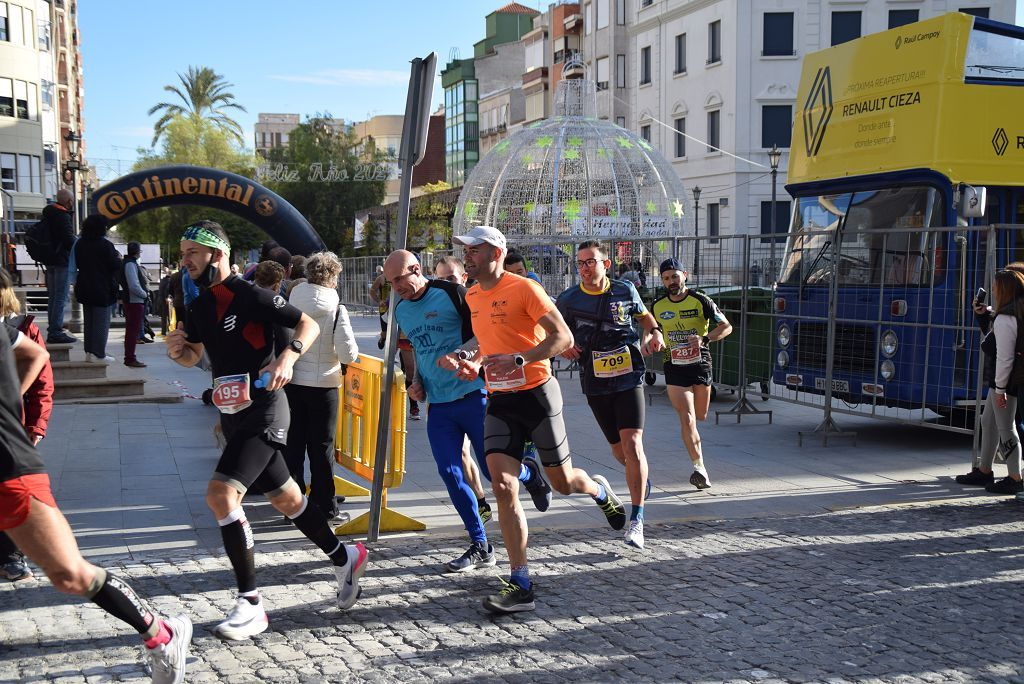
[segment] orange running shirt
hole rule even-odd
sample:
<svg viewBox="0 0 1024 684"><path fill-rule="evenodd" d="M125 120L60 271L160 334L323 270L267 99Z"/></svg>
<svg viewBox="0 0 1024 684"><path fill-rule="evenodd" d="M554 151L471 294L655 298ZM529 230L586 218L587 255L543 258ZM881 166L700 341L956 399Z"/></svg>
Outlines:
<svg viewBox="0 0 1024 684"><path fill-rule="evenodd" d="M495 287L485 291L477 283L467 291L466 300L471 312L473 330L483 356L503 354L521 354L535 347L546 337L546 332L536 322L556 307L540 285L529 279L506 272ZM507 377L485 377L489 391L519 391L537 387L551 377L550 361L546 359L527 364Z"/></svg>

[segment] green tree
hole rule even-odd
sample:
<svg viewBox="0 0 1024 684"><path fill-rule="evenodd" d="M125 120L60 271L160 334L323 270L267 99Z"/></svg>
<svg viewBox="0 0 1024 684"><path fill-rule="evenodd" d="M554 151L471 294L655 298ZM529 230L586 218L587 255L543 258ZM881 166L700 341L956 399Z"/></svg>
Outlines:
<svg viewBox="0 0 1024 684"><path fill-rule="evenodd" d="M162 102L155 105L148 111L149 116L162 111L162 116L154 125L154 135L151 145L155 147L160 137L166 133L170 124L178 117L186 117L196 123L207 121L226 132L240 144L244 144L242 126L228 115L227 110L236 109L245 112L245 108L236 102L233 94L228 90L233 84L227 82L210 68L190 66L185 74L177 74L181 85L165 85L164 90L177 96L183 102Z"/></svg>
<svg viewBox="0 0 1024 684"><path fill-rule="evenodd" d="M357 210L379 205L384 198L386 181L382 172L387 170L388 157L369 146L363 146L351 133L337 129L328 113L311 117L290 133L287 147L270 150L266 164L256 178L289 202L308 219L329 248L339 254L352 254L354 219Z"/></svg>
<svg viewBox="0 0 1024 684"><path fill-rule="evenodd" d="M166 165L187 164L221 169L247 177L253 177L256 164L255 156L236 145L232 137L214 122L178 115L166 124L161 151L141 149L132 170L137 171ZM160 244L163 257L170 261L177 259L181 229L192 222L204 218L214 220L221 224L227 232L237 256L240 251L256 247L266 238L265 233L247 221L227 212L194 206L170 206L144 212L117 224L117 234L128 240Z"/></svg>

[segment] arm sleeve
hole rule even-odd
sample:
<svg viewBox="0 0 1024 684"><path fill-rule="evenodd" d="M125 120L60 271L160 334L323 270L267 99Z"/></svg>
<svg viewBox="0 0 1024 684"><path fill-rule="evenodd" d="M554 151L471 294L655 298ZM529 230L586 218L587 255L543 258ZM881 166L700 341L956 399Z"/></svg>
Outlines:
<svg viewBox="0 0 1024 684"><path fill-rule="evenodd" d="M21 342L24 336L18 329L4 322L4 328L5 328L9 338L11 349L16 349Z"/></svg>
<svg viewBox="0 0 1024 684"><path fill-rule="evenodd" d="M294 329L301 319L302 313L298 308L290 304L280 295L258 287L252 286L252 292L256 300L253 310L253 320L268 322L288 328Z"/></svg>
<svg viewBox="0 0 1024 684"><path fill-rule="evenodd" d="M524 280L525 285L520 290L524 305L524 309L527 313L535 322L557 307L551 300L551 299L540 285L531 280Z"/></svg>
<svg viewBox="0 0 1024 684"><path fill-rule="evenodd" d="M359 351L346 307L340 304L337 314L338 316L334 332L334 347L340 363L345 364L350 364L354 362L358 359Z"/></svg>
<svg viewBox="0 0 1024 684"><path fill-rule="evenodd" d="M70 252L75 240L73 220L70 213L62 211L60 219L52 232L53 241L57 246L58 251L66 251Z"/></svg>
<svg viewBox="0 0 1024 684"><path fill-rule="evenodd" d="M128 261L125 265L125 275L128 288L132 296L138 297L144 299L149 295L142 286L140 282L139 271L136 263L132 261Z"/></svg>
<svg viewBox="0 0 1024 684"><path fill-rule="evenodd" d="M702 304L704 315L709 322L713 323L712 328L726 320L721 311L713 300L705 295L697 295Z"/></svg>
<svg viewBox="0 0 1024 684"><path fill-rule="evenodd" d="M996 361L995 384L997 389L1003 390L1007 388L1012 370L1015 356L1017 335L1017 321L1015 316L1009 315L1000 315L995 318L993 327L996 338Z"/></svg>

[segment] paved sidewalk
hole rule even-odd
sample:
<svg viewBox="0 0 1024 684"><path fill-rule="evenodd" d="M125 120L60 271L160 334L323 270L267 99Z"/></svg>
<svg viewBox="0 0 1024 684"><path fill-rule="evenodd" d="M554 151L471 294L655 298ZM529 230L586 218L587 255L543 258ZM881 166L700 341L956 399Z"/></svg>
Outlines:
<svg viewBox="0 0 1024 684"><path fill-rule="evenodd" d="M194 398L175 405L58 406L42 449L60 502L86 555L126 574L162 611L185 611L198 622L192 681L400 681L501 679L510 681L613 680L751 681L762 680L1000 681L1020 677L1021 618L1017 615L1024 506L952 484L951 476L967 469L969 437L845 417L839 423L860 433L857 446L839 441L825 449L811 439L797 447L796 431L814 429L821 412L773 401L775 425L759 419L701 426L713 489L693 490L674 412L662 395L650 406L645 438L655 489L647 508L648 551L630 551L587 497L558 497L545 515L527 508L539 595L537 613L498 619L483 614L478 601L495 587L494 571L444 577L439 564L463 551L465 537L430 455L424 422L409 422L406 482L388 497L392 506L429 524L425 533L388 536L372 550L364 598L348 616L333 608L332 575L319 554L267 504L256 498L247 507L256 535L261 584L271 610L271 631L248 644L220 644L208 633L230 602L232 581L214 521L203 500L207 481L219 454L212 434L217 412ZM0 585L0 681L139 680L138 642L99 609L53 593L45 580ZM574 463L606 476L626 499L623 469L613 459L578 389L578 379L562 377ZM150 379L198 397L209 382L208 374L171 363L161 343L138 348ZM376 318L354 317L361 350L376 354ZM354 516L366 509L366 500L351 500L345 506ZM498 571L508 573L503 550ZM711 407L728 408L728 397Z"/></svg>

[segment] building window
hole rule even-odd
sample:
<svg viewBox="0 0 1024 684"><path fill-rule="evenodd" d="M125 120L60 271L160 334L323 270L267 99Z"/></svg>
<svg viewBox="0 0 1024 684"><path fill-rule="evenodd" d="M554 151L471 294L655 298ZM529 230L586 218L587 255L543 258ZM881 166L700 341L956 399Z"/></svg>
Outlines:
<svg viewBox="0 0 1024 684"><path fill-rule="evenodd" d="M720 110L708 111L707 118L707 152L715 152L719 151L720 145Z"/></svg>
<svg viewBox="0 0 1024 684"><path fill-rule="evenodd" d="M13 154L0 154L0 187L5 190L12 191L16 191L17 181L16 156Z"/></svg>
<svg viewBox="0 0 1024 684"><path fill-rule="evenodd" d="M776 201L776 210L775 215L776 219L775 230L775 242L780 243L785 242L790 216L790 201ZM771 219L771 201L761 201L760 222L760 232L762 236L771 236L772 232ZM771 237L761 237L761 243L767 243L771 242Z"/></svg>
<svg viewBox="0 0 1024 684"><path fill-rule="evenodd" d="M616 0L616 25L625 25L626 21L626 17L625 0Z"/></svg>
<svg viewBox="0 0 1024 684"><path fill-rule="evenodd" d="M762 56L791 56L795 54L794 47L794 16L792 12L764 13L763 40Z"/></svg>
<svg viewBox="0 0 1024 684"><path fill-rule="evenodd" d="M36 84L30 83L28 85L28 119L34 121L39 121L38 104L38 88Z"/></svg>
<svg viewBox="0 0 1024 684"><path fill-rule="evenodd" d="M6 2L0 2L0 40L5 41L9 41L8 22L8 6Z"/></svg>
<svg viewBox="0 0 1024 684"><path fill-rule="evenodd" d="M596 0L596 17L597 21L596 28L601 29L606 28L609 24L609 0Z"/></svg>
<svg viewBox="0 0 1024 684"><path fill-rule="evenodd" d="M717 238L720 234L720 205L717 203L708 203L706 209L707 235L712 238ZM709 244L719 244L719 239L713 239L709 240Z"/></svg>
<svg viewBox="0 0 1024 684"><path fill-rule="evenodd" d="M585 34L588 35L592 33L593 29L593 7L591 3L586 3L584 11L584 18Z"/></svg>
<svg viewBox="0 0 1024 684"><path fill-rule="evenodd" d="M8 78L0 78L0 116L10 117L14 117L13 81Z"/></svg>
<svg viewBox="0 0 1024 684"><path fill-rule="evenodd" d="M622 89L626 87L626 57L624 54L616 55L616 87Z"/></svg>
<svg viewBox="0 0 1024 684"><path fill-rule="evenodd" d="M781 148L787 148L791 146L792 123L792 107L788 105L764 105L762 109L762 147L768 149L776 144Z"/></svg>
<svg viewBox="0 0 1024 684"><path fill-rule="evenodd" d="M23 11L23 38L24 42L22 44L28 47L35 47L34 26L34 12L26 8Z"/></svg>
<svg viewBox="0 0 1024 684"><path fill-rule="evenodd" d="M18 174L17 191L27 193L32 192L31 171L31 164L29 155L19 154L17 162L18 166Z"/></svg>
<svg viewBox="0 0 1024 684"><path fill-rule="evenodd" d="M640 127L640 137L644 140L649 143L651 142L651 127L648 123Z"/></svg>
<svg viewBox="0 0 1024 684"><path fill-rule="evenodd" d="M686 156L685 148L686 143L685 132L685 117L681 117L674 120L674 127L676 132L674 138L674 156L678 159Z"/></svg>
<svg viewBox="0 0 1024 684"><path fill-rule="evenodd" d="M617 117L616 118L616 125L617 125L622 128L625 128L626 124L626 120L624 116L619 116Z"/></svg>
<svg viewBox="0 0 1024 684"><path fill-rule="evenodd" d="M46 52L50 51L50 39L51 25L49 21L40 19L38 23L37 30L39 50Z"/></svg>
<svg viewBox="0 0 1024 684"><path fill-rule="evenodd" d="M601 57L596 60L596 86L598 91L607 90L609 86L609 57Z"/></svg>
<svg viewBox="0 0 1024 684"><path fill-rule="evenodd" d="M686 33L675 36L674 44L675 48L675 57L674 74L681 74L686 73Z"/></svg>
<svg viewBox="0 0 1024 684"><path fill-rule="evenodd" d="M24 45L23 14L21 6L8 4L8 24L10 40L14 45Z"/></svg>
<svg viewBox="0 0 1024 684"><path fill-rule="evenodd" d="M888 28L891 29L917 22L919 17L919 10L915 9L891 9L888 13Z"/></svg>
<svg viewBox="0 0 1024 684"><path fill-rule="evenodd" d="M651 83L651 46L641 48L640 59L640 84L642 85Z"/></svg>
<svg viewBox="0 0 1024 684"><path fill-rule="evenodd" d="M642 0L641 3L641 7L644 8L649 7L653 4L653 0Z"/></svg>
<svg viewBox="0 0 1024 684"><path fill-rule="evenodd" d="M961 8L957 11L967 14L977 17L982 18L989 18L989 8L985 7L977 7L973 8Z"/></svg>
<svg viewBox="0 0 1024 684"><path fill-rule="evenodd" d="M861 36L861 11L833 11L831 17L831 45L834 46L853 40Z"/></svg>
<svg viewBox="0 0 1024 684"><path fill-rule="evenodd" d="M53 103L54 83L46 80L41 80L41 89L42 103L44 110L50 111L53 107Z"/></svg>
<svg viewBox="0 0 1024 684"><path fill-rule="evenodd" d="M708 29L708 55L707 64L713 64L721 61L721 21L714 21L709 24Z"/></svg>
<svg viewBox="0 0 1024 684"><path fill-rule="evenodd" d="M14 87L15 116L20 119L29 120L28 93L28 89L26 81L14 80Z"/></svg>

